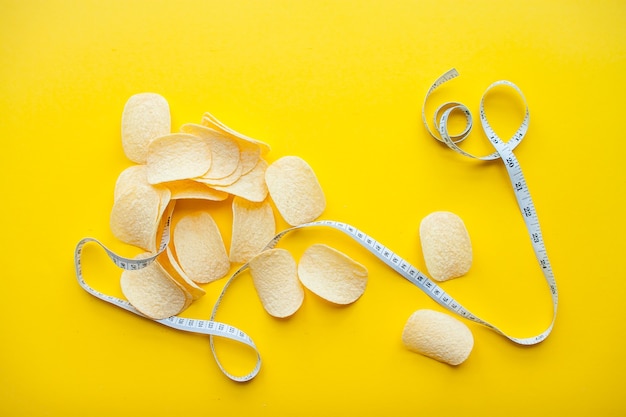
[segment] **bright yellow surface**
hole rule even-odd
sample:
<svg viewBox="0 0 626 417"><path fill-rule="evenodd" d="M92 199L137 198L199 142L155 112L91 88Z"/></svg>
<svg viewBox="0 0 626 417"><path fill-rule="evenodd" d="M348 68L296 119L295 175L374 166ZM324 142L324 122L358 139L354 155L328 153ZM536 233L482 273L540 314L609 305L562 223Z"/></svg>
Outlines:
<svg viewBox="0 0 626 417"><path fill-rule="evenodd" d="M625 309L624 253L626 181L622 127L626 66L626 4L622 1L394 1L0 1L0 112L3 242L0 311L0 416L161 416L508 415L623 415L626 411L623 392ZM470 274L442 286L478 315L519 337L541 332L551 319L551 302L501 162L478 163L454 154L428 137L420 118L424 94L433 81L452 66L462 75L442 88L431 104L454 98L476 110L485 87L502 78L516 83L527 97L531 115L529 135L516 151L536 205L561 297L555 332L541 345L522 349L486 328L470 324L476 343L470 358L456 369L405 350L400 339L405 320L418 308L439 308L428 297L337 231L317 229L290 235L280 245L298 254L312 243L328 243L367 266L371 275L366 294L353 305L336 308L307 293L303 307L289 320L274 320L263 311L247 274L230 288L218 318L249 333L261 351L263 365L259 376L248 384L231 383L216 367L206 337L183 333L152 323L91 297L75 283L73 246L84 236L97 237L125 256L137 251L114 240L107 223L117 174L130 164L122 152L119 133L122 108L129 95L147 90L162 93L170 102L174 129L210 111L232 128L270 144L269 162L291 153L307 160L316 172L329 201L323 218L349 222L374 237L423 270L418 230L420 220L435 209L459 213L471 234L475 257ZM102 291L119 296L119 272L96 246L85 253L85 279ZM486 109L503 136L515 130L523 114L513 93L489 97ZM225 279L206 287L207 295L183 314L206 320ZM237 347L217 343L231 371L246 371L252 359ZM212 205L226 242L230 242L230 202ZM488 149L478 125L467 144L468 149Z"/></svg>

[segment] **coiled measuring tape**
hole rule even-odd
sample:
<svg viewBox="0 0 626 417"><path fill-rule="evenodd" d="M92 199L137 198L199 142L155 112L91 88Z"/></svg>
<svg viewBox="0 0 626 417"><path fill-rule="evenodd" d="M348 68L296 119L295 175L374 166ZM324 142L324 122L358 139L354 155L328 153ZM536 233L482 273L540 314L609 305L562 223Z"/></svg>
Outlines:
<svg viewBox="0 0 626 417"><path fill-rule="evenodd" d="M435 112L435 122L440 136L434 134L427 123L424 109L422 115L426 128L433 137L465 156L483 160L501 159L504 163L511 180L516 198L527 228L536 257L551 291L553 304L553 316L550 325L538 335L525 338L519 338L508 335L492 324L477 317L423 273L387 247L362 231L346 223L329 220L316 221L292 227L277 234L264 249L274 248L285 235L295 230L320 226L333 228L349 236L400 275L418 287L443 308L466 319L485 326L519 345L532 345L543 341L551 332L554 326L558 303L558 293L553 273L547 255L536 212L519 164L512 151L521 142L528 128L529 114L527 105L523 122L511 139L507 142L502 141L495 133L487 121L483 105L486 94L494 87L502 85L512 88L526 101L520 89L509 81L499 81L490 85L481 99L480 116L483 129L497 152L479 158L461 149L457 144L468 136L472 128L472 115L462 103L453 102L442 105ZM249 381L257 375L261 367L261 357L258 349L250 337L238 328L214 320L220 305L231 283L248 268L250 264L244 264L226 282L214 306L209 320L194 319L175 316L159 320L150 319L133 307L128 301L101 293L87 284L82 273L81 258L83 247L90 242L98 244L118 267L128 270L134 270L146 267L166 249L170 239L170 224L174 206L170 204L164 216L165 220L158 252L151 257L139 260L118 256L95 238L84 238L77 245L75 251L76 276L80 286L93 296L138 315L178 330L208 335L212 353L220 370L229 378L238 382ZM227 338L246 345L255 351L257 360L252 370L244 375L234 375L226 370L219 359L214 344L214 336ZM448 133L447 125L450 114L456 111L464 112L467 123L465 129L458 135L453 136ZM459 75L454 68L437 79L426 93L424 108L431 93L441 85Z"/></svg>

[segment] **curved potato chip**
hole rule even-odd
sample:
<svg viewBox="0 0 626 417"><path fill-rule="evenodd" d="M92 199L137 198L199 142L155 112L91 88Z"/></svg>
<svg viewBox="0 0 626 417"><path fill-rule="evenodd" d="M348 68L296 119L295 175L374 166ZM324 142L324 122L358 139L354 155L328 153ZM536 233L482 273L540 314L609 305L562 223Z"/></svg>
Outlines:
<svg viewBox="0 0 626 417"><path fill-rule="evenodd" d="M232 129L221 122L214 116L210 113L206 112L203 116L201 122L202 125L232 136L242 140L259 146L262 153L267 153L270 149L269 145L261 141L252 138L242 134Z"/></svg>
<svg viewBox="0 0 626 417"><path fill-rule="evenodd" d="M265 179L265 173L268 166L267 161L260 159L254 169L242 176L235 182L230 185L224 186L213 185L212 187L218 190L224 191L234 195L239 196L253 202L260 202L266 199L268 192L268 188Z"/></svg>
<svg viewBox="0 0 626 417"><path fill-rule="evenodd" d="M297 276L296 262L292 256L287 250L278 248L264 251L252 258L249 263L254 285L265 310L274 317L283 318L293 315L300 307L304 299L304 290Z"/></svg>
<svg viewBox="0 0 626 417"><path fill-rule="evenodd" d="M324 211L326 204L324 193L313 171L306 161L296 156L285 156L272 163L266 170L265 178L270 195L282 217L289 224L294 226L315 220Z"/></svg>
<svg viewBox="0 0 626 417"><path fill-rule="evenodd" d="M171 200L186 199L198 199L214 201L223 201L228 197L228 193L216 190L205 184L191 180L179 180L162 184L171 191Z"/></svg>
<svg viewBox="0 0 626 417"><path fill-rule="evenodd" d="M122 144L125 155L132 161L141 164L145 164L147 160L148 146L153 139L169 134L171 130L171 119L169 105L165 98L158 94L152 93L139 93L130 97L126 103L122 114L121 131Z"/></svg>
<svg viewBox="0 0 626 417"><path fill-rule="evenodd" d="M194 212L184 216L174 225L173 238L174 250L180 266L191 280L197 283L209 283L225 276L230 268L230 262L219 230L211 215L206 212Z"/></svg>
<svg viewBox="0 0 626 417"><path fill-rule="evenodd" d="M116 238L125 243L139 247L148 251L154 251L156 248L156 237L159 220L160 220L162 196L161 192L154 187L142 185L132 185L120 194L115 201L110 216L110 227L113 234Z"/></svg>
<svg viewBox="0 0 626 417"><path fill-rule="evenodd" d="M147 164L147 174L148 182L152 184L185 179L201 176L208 171L212 164L212 159L211 150L207 141L203 139L193 135L182 133L178 133L159 137L153 140L148 147Z"/></svg>
<svg viewBox="0 0 626 417"><path fill-rule="evenodd" d="M462 276L468 272L471 266L473 257L470 237L463 221L459 216L453 213L444 211L438 211L429 214L421 220L419 231L423 255L428 271L435 280L444 281Z"/></svg>
<svg viewBox="0 0 626 417"><path fill-rule="evenodd" d="M316 244L309 247L303 254L298 265L298 276L304 286L317 295L331 302L338 304L349 304L354 302L364 293L368 279L368 273L367 269L344 254L326 245Z"/></svg>
<svg viewBox="0 0 626 417"><path fill-rule="evenodd" d="M183 289L171 279L165 270L155 261L146 267L138 270L123 270L120 281L122 293L133 306L143 314L155 320L166 318L180 313L185 307L187 303L187 295ZM138 258L147 256L151 254L142 254Z"/></svg>
<svg viewBox="0 0 626 417"><path fill-rule="evenodd" d="M406 348L412 351L451 365L459 365L468 358L473 348L474 342L471 330L461 321L447 314L427 309L422 309L414 312L407 321L403 330L402 341Z"/></svg>
<svg viewBox="0 0 626 417"><path fill-rule="evenodd" d="M171 277L175 281L185 290L189 293L194 301L205 295L206 291L191 280L184 272L179 265L172 252L169 246L165 250L157 259L157 261L161 266Z"/></svg>
<svg viewBox="0 0 626 417"><path fill-rule="evenodd" d="M233 215L230 251L230 261L234 263L244 263L249 261L253 256L262 251L274 236L276 231L275 220L272 208L268 201L258 202L251 202L240 197L234 197L232 204L232 211Z"/></svg>
<svg viewBox="0 0 626 417"><path fill-rule="evenodd" d="M225 177L221 178L214 178L198 177L193 179L193 180L204 184L211 187L218 186L224 187L231 185L240 179L242 175L243 166L240 164L238 164L235 170L229 175Z"/></svg>
<svg viewBox="0 0 626 417"><path fill-rule="evenodd" d="M238 144L240 148L240 163L242 167L242 175L244 175L251 171L256 165L261 157L261 147L257 144L243 140L239 139Z"/></svg>
<svg viewBox="0 0 626 417"><path fill-rule="evenodd" d="M236 169L239 164L240 156L240 150L235 140L215 130L196 124L188 123L180 127L182 132L196 136L205 140L210 148L213 160L210 169L199 175L205 178L212 179L218 179L226 177L232 174Z"/></svg>

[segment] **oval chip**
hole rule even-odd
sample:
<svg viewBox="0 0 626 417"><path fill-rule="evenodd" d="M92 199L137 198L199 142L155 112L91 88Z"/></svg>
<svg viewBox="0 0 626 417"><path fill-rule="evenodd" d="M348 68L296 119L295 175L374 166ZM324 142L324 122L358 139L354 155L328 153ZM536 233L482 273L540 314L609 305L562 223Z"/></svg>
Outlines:
<svg viewBox="0 0 626 417"><path fill-rule="evenodd" d="M212 156L210 147L207 141L199 137L193 135L182 133L178 133L159 137L153 140L148 147L147 164L147 174L148 182L152 184L185 179L201 176L208 171L212 164Z"/></svg>
<svg viewBox="0 0 626 417"><path fill-rule="evenodd" d="M122 144L125 155L132 161L139 164L146 164L148 152L148 147L151 141L158 137L166 135L171 132L171 119L169 105L166 99L160 95L155 93L140 93L132 96L127 100L122 115L121 130Z"/></svg>
<svg viewBox="0 0 626 417"><path fill-rule="evenodd" d="M201 176L208 179L219 179L227 177L234 173L239 164L240 158L240 150L235 140L217 131L201 125L189 123L181 126L181 131L201 138L205 140L211 150L213 161L209 170L205 171Z"/></svg>
<svg viewBox="0 0 626 417"><path fill-rule="evenodd" d="M160 265L156 262L152 262L147 266L141 269L135 270L123 270L120 282L122 292L129 302L139 311L146 316L156 320L166 318L181 313L187 304L188 295L179 285L174 282ZM138 258L146 257L151 254L141 254Z"/></svg>
<svg viewBox="0 0 626 417"><path fill-rule="evenodd" d="M344 254L326 245L316 244L309 247L303 254L298 265L298 276L304 286L317 295L333 303L340 304L349 304L354 302L364 293L368 279L368 273L367 269Z"/></svg>
<svg viewBox="0 0 626 417"><path fill-rule="evenodd" d="M294 226L315 220L324 211L326 204L324 193L312 169L306 161L296 156L285 156L272 163L265 172L265 178L270 195L282 217L289 224Z"/></svg>
<svg viewBox="0 0 626 417"><path fill-rule="evenodd" d="M405 325L402 336L402 340L405 347L412 351L451 365L458 365L465 361L473 350L474 340L471 331L464 323L449 315L434 310L420 309L411 315Z"/></svg>
<svg viewBox="0 0 626 417"><path fill-rule="evenodd" d="M304 299L304 290L297 276L296 262L289 251L279 248L264 251L250 260L249 264L253 282L262 304L267 313L278 318L283 318L291 316L300 308Z"/></svg>
<svg viewBox="0 0 626 417"><path fill-rule="evenodd" d="M230 263L221 234L213 218L209 213L201 211L187 214L180 218L174 226L173 233L173 246L179 265L191 280L197 283L208 283L224 277L230 269Z"/></svg>
<svg viewBox="0 0 626 417"><path fill-rule="evenodd" d="M443 211L438 211L430 214L421 221L420 228L420 237L423 255L428 271L435 280L444 281L462 276L468 272L472 263L472 247L468 232L462 219L454 213Z"/></svg>

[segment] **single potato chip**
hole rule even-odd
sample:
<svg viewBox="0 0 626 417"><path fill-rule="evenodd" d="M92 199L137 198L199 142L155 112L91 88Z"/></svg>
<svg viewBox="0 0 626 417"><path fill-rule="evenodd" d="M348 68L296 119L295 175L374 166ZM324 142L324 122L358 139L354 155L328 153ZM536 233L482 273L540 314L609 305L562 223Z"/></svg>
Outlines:
<svg viewBox="0 0 626 417"><path fill-rule="evenodd" d="M415 312L411 315L405 325L402 336L402 340L405 347L412 351L451 365L459 365L468 358L473 348L474 340L471 331L464 323L449 315L434 310L422 309Z"/></svg>
<svg viewBox="0 0 626 417"><path fill-rule="evenodd" d="M164 269L155 261L146 267L138 270L123 270L120 282L122 292L129 302L138 310L143 314L155 320L162 319L181 313L187 304L187 295L183 289L172 280ZM144 258L152 254L140 254Z"/></svg>
<svg viewBox="0 0 626 417"><path fill-rule="evenodd" d="M161 212L162 195L161 191L151 186L136 184L128 188L118 196L113 205L110 216L110 227L113 234L116 238L125 243L139 247L147 251L155 251L156 247L156 238Z"/></svg>
<svg viewBox="0 0 626 417"><path fill-rule="evenodd" d="M262 159L260 159L254 169L246 174L241 176L237 181L230 185L224 186L213 185L212 187L218 190L224 191L230 194L244 198L252 202L260 202L265 200L268 193L268 189L265 180L265 175L268 165L266 161Z"/></svg>
<svg viewBox="0 0 626 417"><path fill-rule="evenodd" d="M233 174L239 164L240 156L240 150L235 140L217 131L201 125L193 124L185 124L181 127L181 131L201 138L207 142L212 155L213 161L209 170L198 176L209 179L218 179L226 177Z"/></svg>
<svg viewBox="0 0 626 417"><path fill-rule="evenodd" d="M232 210L233 216L231 242L229 254L231 263L246 263L255 255L262 251L274 236L276 232L275 220L272 208L268 201L258 202L251 202L240 197L234 197L232 204Z"/></svg>
<svg viewBox="0 0 626 417"><path fill-rule="evenodd" d="M126 103L122 116L121 129L122 145L126 156L132 161L139 164L146 164L148 152L148 147L151 141L158 137L166 135L171 132L171 119L169 105L166 99L159 94L151 93L141 93L131 96Z"/></svg>
<svg viewBox="0 0 626 417"><path fill-rule="evenodd" d="M202 284L212 282L225 276L230 268L230 263L221 234L212 216L206 212L195 212L182 216L174 226L173 233L173 239L174 251L179 264L182 269L192 281Z"/></svg>
<svg viewBox="0 0 626 417"><path fill-rule="evenodd" d="M148 182L152 184L185 179L201 176L208 171L212 164L212 156L210 147L208 142L203 139L193 135L182 133L177 133L164 136L154 139L150 144L148 148L147 163L147 174Z"/></svg>
<svg viewBox="0 0 626 417"><path fill-rule="evenodd" d="M344 254L326 245L316 244L309 247L303 254L298 264L298 276L304 286L317 295L333 303L340 304L349 304L354 302L364 293L368 279L368 273L367 269Z"/></svg>
<svg viewBox="0 0 626 417"><path fill-rule="evenodd" d="M461 218L456 214L444 211L438 211L430 214L423 219L420 225L420 235L422 250L426 266L430 274L435 280L444 281L462 276L468 272L472 263L472 247L468 232Z"/></svg>
<svg viewBox="0 0 626 417"><path fill-rule="evenodd" d="M284 249L277 248L264 251L252 258L249 263L254 285L264 308L268 314L278 318L283 318L291 316L300 308L304 299L304 290L297 276L296 262L290 253Z"/></svg>
<svg viewBox="0 0 626 417"><path fill-rule="evenodd" d="M114 201L129 188L135 185L149 185L147 178L147 173L145 165L132 165L122 171L117 178L114 190Z"/></svg>
<svg viewBox="0 0 626 417"><path fill-rule="evenodd" d="M265 172L265 178L270 195L282 217L289 224L293 226L312 221L321 215L325 208L326 204L324 193L313 171L306 161L296 156L287 156L279 159L270 165Z"/></svg>

